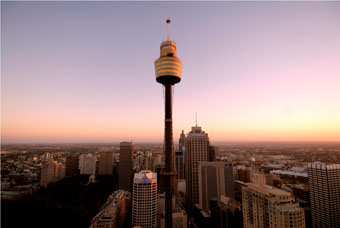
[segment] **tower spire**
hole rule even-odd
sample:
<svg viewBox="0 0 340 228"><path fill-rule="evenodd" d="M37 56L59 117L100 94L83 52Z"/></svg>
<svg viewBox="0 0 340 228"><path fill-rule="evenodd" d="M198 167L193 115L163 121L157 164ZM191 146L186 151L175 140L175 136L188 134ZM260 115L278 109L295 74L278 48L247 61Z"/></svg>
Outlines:
<svg viewBox="0 0 340 228"><path fill-rule="evenodd" d="M167 40L170 41L170 22L171 22L169 18L166 20L166 22L168 25L168 33Z"/></svg>
<svg viewBox="0 0 340 228"><path fill-rule="evenodd" d="M197 112L195 112L196 120L196 128L197 126Z"/></svg>

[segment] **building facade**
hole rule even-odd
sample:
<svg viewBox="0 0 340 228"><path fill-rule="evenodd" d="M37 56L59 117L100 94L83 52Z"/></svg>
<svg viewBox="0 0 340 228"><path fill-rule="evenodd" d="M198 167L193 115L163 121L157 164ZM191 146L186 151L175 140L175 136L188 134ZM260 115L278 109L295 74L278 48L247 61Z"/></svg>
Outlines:
<svg viewBox="0 0 340 228"><path fill-rule="evenodd" d="M211 227L218 228L243 228L243 219L241 203L227 197L221 195L220 199L214 198L210 200L211 220Z"/></svg>
<svg viewBox="0 0 340 228"><path fill-rule="evenodd" d="M96 173L96 168L97 156L93 154L82 154L80 157L79 162L79 166L80 174L93 175L97 174Z"/></svg>
<svg viewBox="0 0 340 228"><path fill-rule="evenodd" d="M114 159L113 152L111 151L105 151L100 153L99 166L99 175L112 175L113 173L113 167Z"/></svg>
<svg viewBox="0 0 340 228"><path fill-rule="evenodd" d="M130 203L130 196L129 192L121 190L117 190L108 197L107 202L103 205L98 213L91 221L90 228L115 228L126 227L127 223L128 212Z"/></svg>
<svg viewBox="0 0 340 228"><path fill-rule="evenodd" d="M134 174L133 185L132 208L132 227L136 226L152 228L157 228L157 203L158 199L157 192L157 174L149 171L142 171Z"/></svg>
<svg viewBox="0 0 340 228"><path fill-rule="evenodd" d="M209 161L210 157L209 151L209 141L208 134L201 130L201 127L195 126L187 135L185 141L185 159L186 179L187 205L190 213L194 212L194 205L199 203L199 193L198 166L198 162L205 161Z"/></svg>
<svg viewBox="0 0 340 228"><path fill-rule="evenodd" d="M244 228L268 228L272 227L281 228L285 228L289 227L296 228L305 228L305 223L304 210L298 206L298 203L294 203L291 194L287 192L273 187L268 185L262 185L250 183L249 182L248 187L242 187L242 196L243 218Z"/></svg>
<svg viewBox="0 0 340 228"><path fill-rule="evenodd" d="M40 184L42 186L47 187L48 184L54 181L55 163L53 162L47 162L42 165L41 173L41 177Z"/></svg>
<svg viewBox="0 0 340 228"><path fill-rule="evenodd" d="M65 165L66 167L66 171L65 175L67 176L71 176L78 175L79 173L79 168L78 170L79 162L79 155L71 155L66 157L66 161Z"/></svg>
<svg viewBox="0 0 340 228"><path fill-rule="evenodd" d="M177 176L178 179L184 179L185 177L184 160L183 151L181 150L177 150L175 153L176 168Z"/></svg>
<svg viewBox="0 0 340 228"><path fill-rule="evenodd" d="M119 176L119 182L118 180L119 185L119 189L122 189L127 191L131 191L132 187L133 175L133 163L134 143L132 142L121 142L120 145L120 157L118 170Z"/></svg>
<svg viewBox="0 0 340 228"><path fill-rule="evenodd" d="M49 183L58 181L64 178L65 176L65 166L64 164L50 161L50 162L45 163L42 165L41 174L40 185L46 187Z"/></svg>
<svg viewBox="0 0 340 228"><path fill-rule="evenodd" d="M233 167L231 163L221 162L198 162L199 187L199 202L200 208L204 210L210 214L210 200L213 198L220 198L221 196L225 196L230 198L234 198L234 184L233 171Z"/></svg>
<svg viewBox="0 0 340 228"><path fill-rule="evenodd" d="M340 228L340 164L335 164L313 163L308 163L308 175L310 187L310 198L312 217L312 222L313 228L321 227L326 228Z"/></svg>

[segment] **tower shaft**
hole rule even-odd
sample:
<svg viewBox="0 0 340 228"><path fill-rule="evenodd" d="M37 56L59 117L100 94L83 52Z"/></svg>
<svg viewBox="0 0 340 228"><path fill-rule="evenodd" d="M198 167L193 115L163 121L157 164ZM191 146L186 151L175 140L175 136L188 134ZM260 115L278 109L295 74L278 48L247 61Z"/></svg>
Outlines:
<svg viewBox="0 0 340 228"><path fill-rule="evenodd" d="M165 186L166 190L165 195L165 216L166 228L172 228L172 206L173 184L173 174L174 176L173 169L173 140L172 117L172 85L173 84L169 83L164 84L165 90L165 161L166 169L164 175L166 175L165 182Z"/></svg>

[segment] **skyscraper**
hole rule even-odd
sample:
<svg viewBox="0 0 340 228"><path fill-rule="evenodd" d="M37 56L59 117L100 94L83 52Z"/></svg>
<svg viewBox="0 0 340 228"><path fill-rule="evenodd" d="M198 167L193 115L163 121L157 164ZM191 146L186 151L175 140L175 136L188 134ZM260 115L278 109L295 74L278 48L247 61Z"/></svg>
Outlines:
<svg viewBox="0 0 340 228"><path fill-rule="evenodd" d="M185 147L185 136L184 131L183 129L180 135L179 142L179 150L182 150L183 151Z"/></svg>
<svg viewBox="0 0 340 228"><path fill-rule="evenodd" d="M157 228L157 177L156 173L153 173L149 171L142 171L134 174L133 185L132 210L132 227L136 226L152 228Z"/></svg>
<svg viewBox="0 0 340 228"><path fill-rule="evenodd" d="M210 153L209 151L210 156L209 160L211 161L215 161L217 156L220 156L219 147L210 145L209 147Z"/></svg>
<svg viewBox="0 0 340 228"><path fill-rule="evenodd" d="M41 170L41 176L40 185L46 187L49 183L58 181L64 178L65 176L65 166L64 164L50 161L51 162L44 163Z"/></svg>
<svg viewBox="0 0 340 228"><path fill-rule="evenodd" d="M40 184L42 186L47 187L48 184L54 181L55 169L55 162L47 162L42 165L41 173L41 177Z"/></svg>
<svg viewBox="0 0 340 228"><path fill-rule="evenodd" d="M340 228L340 164L335 164L313 163L308 163L308 175L310 187L310 196L312 216L312 222L313 228L321 227L326 228Z"/></svg>
<svg viewBox="0 0 340 228"><path fill-rule="evenodd" d="M176 163L176 167L177 175L178 179L185 179L185 136L184 131L183 129L180 135L179 142L179 148L175 153L176 159L175 157Z"/></svg>
<svg viewBox="0 0 340 228"><path fill-rule="evenodd" d="M176 167L177 175L178 179L184 179L185 177L184 160L183 154L182 150L176 150L175 155L176 153L175 161L176 159Z"/></svg>
<svg viewBox="0 0 340 228"><path fill-rule="evenodd" d="M233 167L231 163L219 162L198 162L199 166L198 165L199 185L199 207L209 213L210 207L210 199L215 198L220 199L222 195L230 198L234 198L234 184L233 171Z"/></svg>
<svg viewBox="0 0 340 228"><path fill-rule="evenodd" d="M96 173L96 168L97 156L92 154L82 154L80 157L79 162L79 166L80 174L95 175Z"/></svg>
<svg viewBox="0 0 340 228"><path fill-rule="evenodd" d="M58 163L55 164L54 175L53 181L56 182L64 178L65 177L65 173L66 169L64 164L58 162Z"/></svg>
<svg viewBox="0 0 340 228"><path fill-rule="evenodd" d="M113 152L111 151L105 151L100 153L99 166L99 175L112 175L113 173L113 162L114 157L113 156Z"/></svg>
<svg viewBox="0 0 340 228"><path fill-rule="evenodd" d="M119 189L122 189L127 191L131 191L132 187L133 175L133 159L134 143L132 142L121 142L120 145L120 159L118 171L119 175Z"/></svg>
<svg viewBox="0 0 340 228"><path fill-rule="evenodd" d="M210 157L209 152L209 141L208 134L201 130L201 127L195 126L187 135L185 141L186 154L185 157L186 181L187 204L190 212L193 212L194 208L194 204L198 204L199 202L198 164L198 162L205 161L209 161Z"/></svg>
<svg viewBox="0 0 340 228"><path fill-rule="evenodd" d="M298 206L298 203L294 203L291 194L285 191L266 185L262 185L250 183L249 182L248 187L242 187L242 196L243 218L244 228L259 228L257 227L266 228L274 227L281 228L285 228L289 227L296 228L305 228L304 210Z"/></svg>
<svg viewBox="0 0 340 228"><path fill-rule="evenodd" d="M68 176L73 176L79 174L79 168L78 170L79 160L79 155L78 155L73 154L66 157L66 161L65 165L66 167L66 171L65 175Z"/></svg>
<svg viewBox="0 0 340 228"><path fill-rule="evenodd" d="M165 187L166 189L165 195L166 201L165 199L166 228L172 228L172 209L173 181L173 177L175 176L173 159L174 159L173 143L172 120L172 86L177 83L181 81L182 62L177 56L176 43L170 40L170 19L167 19L166 21L168 25L168 37L167 41L162 42L160 48L160 57L154 62L155 66L156 80L157 82L162 84L165 88L165 132L164 136L165 158L165 172L161 173L166 177Z"/></svg>

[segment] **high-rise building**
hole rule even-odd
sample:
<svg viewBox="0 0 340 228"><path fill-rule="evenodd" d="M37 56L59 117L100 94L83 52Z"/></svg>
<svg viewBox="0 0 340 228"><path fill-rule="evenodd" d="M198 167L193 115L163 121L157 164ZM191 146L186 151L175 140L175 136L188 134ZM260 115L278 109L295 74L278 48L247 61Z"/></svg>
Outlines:
<svg viewBox="0 0 340 228"><path fill-rule="evenodd" d="M178 156L179 156L183 157L179 159L183 160L183 166L181 173L178 172L178 168L177 170L178 174L179 179L185 179L185 156L186 152L185 145L185 141L186 137L184 133L184 131L183 129L180 135L179 142L179 151L181 151L181 154L178 154ZM176 151L176 155L177 157L177 152Z"/></svg>
<svg viewBox="0 0 340 228"><path fill-rule="evenodd" d="M215 198L220 199L221 196L225 196L230 198L234 198L234 184L233 171L233 167L231 163L219 162L198 162L199 189L199 204L200 208L204 210L208 213L210 213L210 199Z"/></svg>
<svg viewBox="0 0 340 228"><path fill-rule="evenodd" d="M47 187L48 184L54 181L55 169L55 162L47 162L42 165L41 173L41 177L40 184L42 186Z"/></svg>
<svg viewBox="0 0 340 228"><path fill-rule="evenodd" d="M182 150L178 150L175 152L176 156L176 167L177 175L178 179L184 179L185 177L184 160L183 152Z"/></svg>
<svg viewBox="0 0 340 228"><path fill-rule="evenodd" d="M310 199L312 215L312 222L313 228L319 228L317 227L328 228L340 228L340 164L308 163L308 174L310 189Z"/></svg>
<svg viewBox="0 0 340 228"><path fill-rule="evenodd" d="M129 192L121 190L117 190L108 197L107 201L101 208L97 215L92 219L91 223L90 228L115 228L126 227L127 223L127 218L129 207L130 201L130 197Z"/></svg>
<svg viewBox="0 0 340 228"><path fill-rule="evenodd" d="M220 152L219 147L210 145L209 148L209 153L210 157L209 160L212 161L216 161L216 157L219 156L220 156Z"/></svg>
<svg viewBox="0 0 340 228"><path fill-rule="evenodd" d="M56 163L55 166L54 172L54 176L53 181L56 182L64 178L65 177L65 173L66 169L64 164L60 163Z"/></svg>
<svg viewBox="0 0 340 228"><path fill-rule="evenodd" d="M201 130L201 127L195 126L187 135L185 141L185 146L186 152L185 158L186 180L187 205L190 213L194 212L194 205L199 203L199 191L198 168L198 162L203 161L209 161L210 157L209 152L209 141L208 134Z"/></svg>
<svg viewBox="0 0 340 228"><path fill-rule="evenodd" d="M96 173L96 168L97 156L93 154L82 154L80 157L79 162L79 166L80 174L93 175L97 174Z"/></svg>
<svg viewBox="0 0 340 228"><path fill-rule="evenodd" d="M274 227L281 228L285 228L289 227L296 228L305 228L305 223L304 212L303 208L299 207L298 203L294 203L291 194L287 192L273 187L268 185L263 185L251 183L248 183L248 186L242 188L242 196L243 218L244 228L259 228L257 227L266 228Z"/></svg>
<svg viewBox="0 0 340 228"><path fill-rule="evenodd" d="M121 142L120 145L120 159L118 171L119 175L119 189L122 189L127 191L131 191L132 187L133 175L133 161L134 143L132 142Z"/></svg>
<svg viewBox="0 0 340 228"><path fill-rule="evenodd" d="M248 168L240 168L238 169L237 170L237 180L239 180L246 183L249 182L250 182L250 169Z"/></svg>
<svg viewBox="0 0 340 228"><path fill-rule="evenodd" d="M66 157L66 161L65 165L66 167L66 171L65 175L67 176L71 176L78 175L79 173L78 164L79 166L79 155L70 155Z"/></svg>
<svg viewBox="0 0 340 228"><path fill-rule="evenodd" d="M56 182L64 178L65 176L65 166L64 164L51 161L48 162L43 164L41 171L41 176L40 185L46 187L47 187L48 184L52 182Z"/></svg>
<svg viewBox="0 0 340 228"><path fill-rule="evenodd" d="M151 170L153 172L157 171L156 170L156 163L157 157L152 154L151 152L147 152L144 157L144 166L143 164L144 170Z"/></svg>
<svg viewBox="0 0 340 228"><path fill-rule="evenodd" d="M182 150L182 152L184 147L185 149L185 134L183 129L180 135L179 142L179 150Z"/></svg>
<svg viewBox="0 0 340 228"><path fill-rule="evenodd" d="M112 175L113 173L113 165L114 159L113 152L111 151L105 151L100 153L99 166L99 175Z"/></svg>
<svg viewBox="0 0 340 228"><path fill-rule="evenodd" d="M133 185L132 210L132 227L136 226L152 228L157 228L157 174L149 171L141 171L134 174Z"/></svg>

